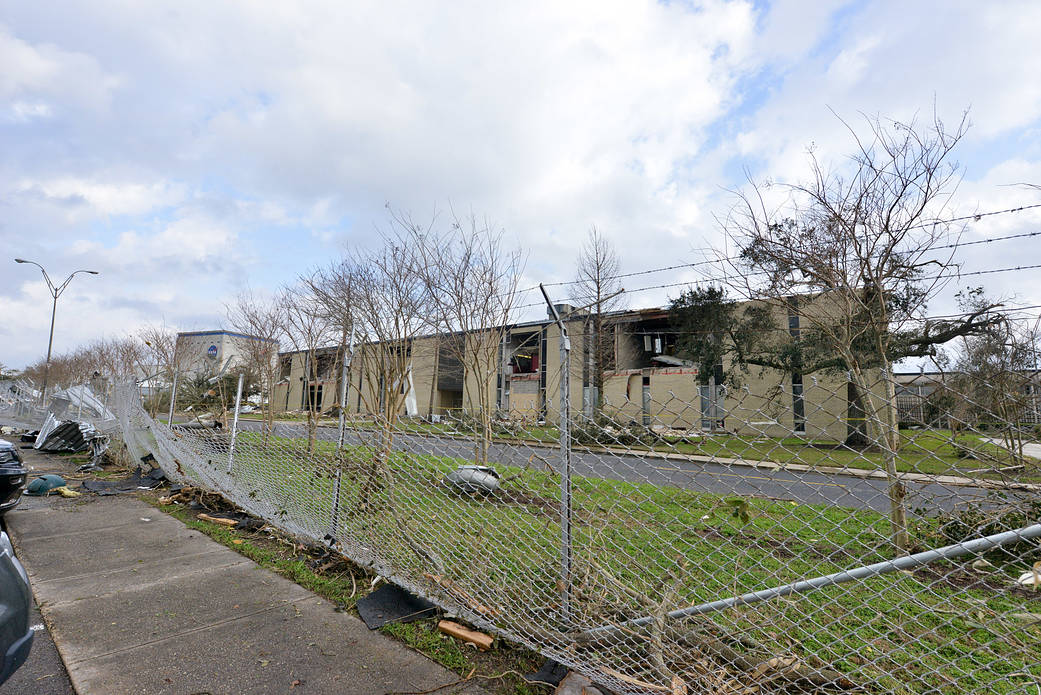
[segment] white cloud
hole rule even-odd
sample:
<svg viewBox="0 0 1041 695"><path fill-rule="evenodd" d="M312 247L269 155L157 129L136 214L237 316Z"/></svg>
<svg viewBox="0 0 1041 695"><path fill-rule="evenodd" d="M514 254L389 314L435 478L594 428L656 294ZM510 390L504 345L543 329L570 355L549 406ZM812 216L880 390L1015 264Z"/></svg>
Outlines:
<svg viewBox="0 0 1041 695"><path fill-rule="evenodd" d="M366 244L386 221L385 202L423 217L448 205L490 216L530 251L530 280L567 280L582 237L593 223L618 245L626 271L701 259L693 250L720 241L718 225L747 166L754 175L789 181L806 173L805 148L813 142L820 157L838 162L850 147L849 135L828 108L856 123L860 112L905 118L936 103L946 117L973 106L959 206L986 208L1030 197L1000 186L1019 177L1037 181L1041 149L1029 143L1041 117L1041 53L1033 49L1041 8L1035 1L913 3L779 0L762 9L750 1L662 2L622 0L505 5L501 3L310 2L259 6L247 0L189 0L173 6L96 0L52 6L9 2L0 38L0 244L62 265L101 264L105 291L81 296L93 322L114 328L157 319L148 312L212 320L238 283L269 288L352 244ZM29 300L28 287L0 275L0 319ZM39 350L16 336L0 360L16 363ZM666 272L626 286L668 284L684 276ZM632 305L663 301L667 290L634 295Z"/></svg>
<svg viewBox="0 0 1041 695"><path fill-rule="evenodd" d="M23 179L15 184L9 194L35 197L66 206L69 202L80 203L69 210L70 220L78 216L105 217L115 215L131 215L147 213L176 203L184 198L183 187L162 181L149 183L100 181L73 177L60 177L48 180Z"/></svg>

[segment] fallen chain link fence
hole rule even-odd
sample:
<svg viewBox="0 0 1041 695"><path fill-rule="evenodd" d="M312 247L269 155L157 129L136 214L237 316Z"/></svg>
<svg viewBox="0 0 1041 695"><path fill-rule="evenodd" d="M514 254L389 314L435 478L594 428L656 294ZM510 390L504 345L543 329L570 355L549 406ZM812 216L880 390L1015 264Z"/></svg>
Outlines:
<svg viewBox="0 0 1041 695"><path fill-rule="evenodd" d="M216 490L247 511L295 535L335 546L346 557L483 628L567 665L617 693L770 693L774 692L1041 693L1041 448L1036 422L1036 389L997 394L1017 408L996 411L978 390L948 384L938 396L899 409L899 418L886 419L882 408L850 399L844 384L807 377L805 384L781 384L766 396L754 389L701 385L688 397L642 389L572 412L569 397L528 410L518 406L487 419L468 415L393 419L353 416L313 423L239 418L166 424L148 415L136 385L107 387L102 411L77 414L121 439L135 457L151 453L170 479ZM4 401L3 415L39 426L43 413L29 395Z"/></svg>

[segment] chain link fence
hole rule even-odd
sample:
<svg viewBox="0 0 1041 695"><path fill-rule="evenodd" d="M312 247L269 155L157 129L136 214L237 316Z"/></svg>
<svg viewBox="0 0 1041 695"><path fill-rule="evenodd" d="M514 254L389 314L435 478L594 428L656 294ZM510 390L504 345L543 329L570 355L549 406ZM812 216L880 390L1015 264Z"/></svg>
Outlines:
<svg viewBox="0 0 1041 695"><path fill-rule="evenodd" d="M105 388L105 406L116 418L94 424L121 437L135 457L151 453L170 478L219 492L248 511L295 535L335 546L344 556L486 629L571 667L617 693L771 693L776 692L1041 693L1041 438L1034 423L1036 374L1024 383L947 378L898 417L887 417L907 397L879 376L871 393L898 393L901 398L852 397L845 380L807 378L763 389L700 383L685 397L640 386L603 393L572 409L570 388L547 390L567 395L528 407L525 400L486 419L461 411L431 419L346 416L309 428L304 423L232 416L170 425L148 416L136 386ZM38 425L44 414L33 405L31 388L3 401L4 418Z"/></svg>

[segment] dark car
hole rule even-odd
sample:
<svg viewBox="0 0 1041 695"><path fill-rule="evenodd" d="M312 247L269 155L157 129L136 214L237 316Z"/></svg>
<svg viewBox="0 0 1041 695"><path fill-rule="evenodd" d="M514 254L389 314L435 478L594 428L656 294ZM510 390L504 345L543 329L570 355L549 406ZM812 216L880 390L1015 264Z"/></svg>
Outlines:
<svg viewBox="0 0 1041 695"><path fill-rule="evenodd" d="M0 530L0 684L4 683L25 661L29 653L35 632L30 627L31 594L26 572L14 555L13 547L6 533Z"/></svg>
<svg viewBox="0 0 1041 695"><path fill-rule="evenodd" d="M5 440L0 439L0 515L18 505L25 484L28 471L24 465L20 452L15 445Z"/></svg>

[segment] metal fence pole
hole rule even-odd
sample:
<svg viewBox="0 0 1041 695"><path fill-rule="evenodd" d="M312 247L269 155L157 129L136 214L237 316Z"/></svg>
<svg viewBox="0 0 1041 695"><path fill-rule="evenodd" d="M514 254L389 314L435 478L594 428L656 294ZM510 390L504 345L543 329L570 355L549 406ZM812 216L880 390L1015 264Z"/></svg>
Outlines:
<svg viewBox="0 0 1041 695"><path fill-rule="evenodd" d="M168 419L168 425L172 427L172 420L175 408L175 403L177 387L178 384L179 370L175 369L172 386Z"/></svg>
<svg viewBox="0 0 1041 695"><path fill-rule="evenodd" d="M646 369L641 371L641 381L642 401L641 405L642 411L642 422L644 427L650 427L652 423L651 416L651 402L650 379L650 370Z"/></svg>
<svg viewBox="0 0 1041 695"><path fill-rule="evenodd" d="M352 329L348 350L345 353L342 361L339 418L337 461L334 483L333 506L331 514L329 536L335 538L341 491L342 465L341 453L345 443L346 413L350 366L353 353L354 333Z"/></svg>
<svg viewBox="0 0 1041 695"><path fill-rule="evenodd" d="M559 433L561 464L561 487L560 512L561 534L561 620L564 625L570 625L572 621L572 565L573 543L571 523L572 519L572 475L571 460L569 379L570 373L570 339L565 325L541 283L540 288L560 331L559 347L561 364L560 379L560 400Z"/></svg>
<svg viewBox="0 0 1041 695"><path fill-rule="evenodd" d="M232 429L229 450L229 456L228 460L227 473L231 474L232 470L235 447L237 432L237 426L239 415L239 411L243 386L244 374L240 373L238 380Z"/></svg>

